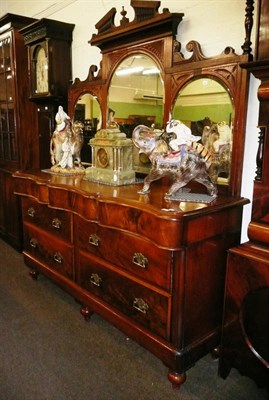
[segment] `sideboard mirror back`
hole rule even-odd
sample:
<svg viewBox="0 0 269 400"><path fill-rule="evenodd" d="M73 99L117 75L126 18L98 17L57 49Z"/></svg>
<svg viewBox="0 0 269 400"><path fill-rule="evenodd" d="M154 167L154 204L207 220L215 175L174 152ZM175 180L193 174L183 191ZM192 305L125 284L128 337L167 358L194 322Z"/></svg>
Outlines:
<svg viewBox="0 0 269 400"><path fill-rule="evenodd" d="M192 129L202 121L210 121L211 125L223 126L227 125L230 131L228 159L224 161L227 166L226 171L220 173L218 181L219 193L236 195L240 195L242 173L248 86L248 72L239 65L251 59L251 50L248 38L251 32L247 31L242 55L237 55L229 45L218 56L208 57L204 55L199 42L193 40L188 43L186 50L191 54L187 59L181 54L181 45L177 36L178 27L184 17L184 13L170 13L168 8L159 13L160 1L146 1L130 0L134 11L134 19L129 21L126 11L122 8L119 25L115 25L116 8L112 8L95 26L98 33L94 33L89 41L90 45L100 48L102 58L99 68L95 65L90 65L88 77L83 81L76 78L69 91L69 115L73 117L78 99L85 93L89 93L96 99L100 106L102 128L106 127L110 111L121 128L127 135L131 135L133 127L141 123L164 129L169 119L173 118L185 121ZM207 100L204 92L189 97L188 118L178 112L178 103L184 89L198 80L204 84L214 82L222 88L222 94L211 92ZM128 67L142 67L124 80L114 79L119 70ZM158 71L158 77L144 73L147 67L141 60L152 63ZM216 112L216 102L220 107L228 110L224 116ZM223 147L224 141L219 134L219 143ZM188 108L183 104L181 110Z"/></svg>

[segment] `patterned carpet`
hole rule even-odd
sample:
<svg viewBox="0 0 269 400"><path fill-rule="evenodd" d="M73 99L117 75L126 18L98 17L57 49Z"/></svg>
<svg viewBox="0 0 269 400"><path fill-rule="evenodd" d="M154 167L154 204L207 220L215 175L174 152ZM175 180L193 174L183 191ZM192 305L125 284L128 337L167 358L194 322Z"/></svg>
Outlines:
<svg viewBox="0 0 269 400"><path fill-rule="evenodd" d="M249 378L240 375L234 369L225 381L217 376L218 362L209 355L200 360L188 373L186 382L179 391L173 389L167 378L167 369L162 362L96 315L87 323L81 316L79 310L80 306L67 294L46 278L41 275L36 282L31 279L23 262L22 255L0 240L0 363L0 400L175 400L262 400L268 398L266 393L255 385Z"/></svg>

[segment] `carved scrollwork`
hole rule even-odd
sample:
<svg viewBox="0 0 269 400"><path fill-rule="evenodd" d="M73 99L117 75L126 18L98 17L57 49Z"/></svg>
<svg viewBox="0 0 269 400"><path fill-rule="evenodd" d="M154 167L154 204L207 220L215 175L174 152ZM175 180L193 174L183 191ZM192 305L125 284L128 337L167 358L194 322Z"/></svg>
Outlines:
<svg viewBox="0 0 269 400"><path fill-rule="evenodd" d="M184 86L185 82L188 82L193 76L192 70L188 72L186 72L175 74L173 74L171 78L171 96L174 100L177 95L178 93L178 88Z"/></svg>
<svg viewBox="0 0 269 400"><path fill-rule="evenodd" d="M182 63L188 63L202 61L206 60L210 60L211 57L206 57L203 53L200 43L197 41L193 40L187 43L186 48L187 51L192 53L191 57L187 58L185 58L181 51L181 45L178 41L174 40L173 47L173 64L176 65ZM223 52L217 57L221 58L225 58L236 55L235 51L232 47L228 46L223 50Z"/></svg>
<svg viewBox="0 0 269 400"><path fill-rule="evenodd" d="M235 51L232 47L228 46L227 46L221 54L222 55L225 57L227 56L236 55Z"/></svg>
<svg viewBox="0 0 269 400"><path fill-rule="evenodd" d="M181 43L176 40L174 40L173 43L173 64L184 61L184 56L181 52Z"/></svg>
<svg viewBox="0 0 269 400"><path fill-rule="evenodd" d="M200 43L194 40L193 40L187 43L186 50L193 53L190 59L187 60L191 62L205 60L206 58L203 53L201 47Z"/></svg>
<svg viewBox="0 0 269 400"><path fill-rule="evenodd" d="M225 82L225 84L229 86L229 87L232 93L233 92L236 85L237 69L237 65L235 64L228 64L226 65L222 65L218 67L212 67L206 68L204 69L204 73L209 75L213 77L222 78Z"/></svg>
<svg viewBox="0 0 269 400"><path fill-rule="evenodd" d="M102 64L100 61L100 66L98 70L98 67L95 65L91 65L89 69L88 75L85 81L81 81L79 78L75 78L74 83L75 84L77 85L82 84L86 82L94 82L101 79L102 71ZM97 71L97 75L96 73Z"/></svg>

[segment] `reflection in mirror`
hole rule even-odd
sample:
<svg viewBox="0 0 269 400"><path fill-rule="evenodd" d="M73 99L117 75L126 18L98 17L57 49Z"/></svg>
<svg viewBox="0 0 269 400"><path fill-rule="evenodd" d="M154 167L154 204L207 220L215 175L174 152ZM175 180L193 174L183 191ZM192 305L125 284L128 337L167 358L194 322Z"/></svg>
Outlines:
<svg viewBox="0 0 269 400"><path fill-rule="evenodd" d="M114 111L114 121L118 123L121 130L126 133L127 137L131 137L134 127L140 124L151 126L153 123L156 128L162 128L163 124L163 113L164 95L163 84L159 68L153 60L148 56L144 54L136 54L126 58L120 63L111 80L109 91L109 109Z"/></svg>
<svg viewBox="0 0 269 400"><path fill-rule="evenodd" d="M101 126L102 122L101 111L99 103L96 98L89 93L86 93L80 96L75 106L74 113L74 121L81 121L84 126L84 144L81 152L81 156L82 162L91 163L91 149L89 144L89 140L94 136L96 132Z"/></svg>
<svg viewBox="0 0 269 400"><path fill-rule="evenodd" d="M216 169L217 179L217 184L229 184L230 168L231 164L232 142L232 133L234 113L233 105L230 96L224 87L215 80L207 77L203 77L195 80L185 86L178 95L173 110L173 118L179 120L189 127L194 135L201 136L201 141L208 149L212 155L212 159Z"/></svg>

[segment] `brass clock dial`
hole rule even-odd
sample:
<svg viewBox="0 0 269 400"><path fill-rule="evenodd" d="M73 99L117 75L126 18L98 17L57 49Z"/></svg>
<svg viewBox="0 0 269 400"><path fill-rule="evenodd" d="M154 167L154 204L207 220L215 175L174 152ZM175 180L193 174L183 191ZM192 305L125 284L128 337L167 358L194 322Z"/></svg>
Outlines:
<svg viewBox="0 0 269 400"><path fill-rule="evenodd" d="M100 148L97 152L97 162L99 167L105 168L107 167L109 162L109 158L107 153L105 149L104 148Z"/></svg>
<svg viewBox="0 0 269 400"><path fill-rule="evenodd" d="M36 60L36 93L45 93L49 91L48 72L48 62L45 50L44 48L40 46L37 53Z"/></svg>

